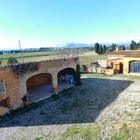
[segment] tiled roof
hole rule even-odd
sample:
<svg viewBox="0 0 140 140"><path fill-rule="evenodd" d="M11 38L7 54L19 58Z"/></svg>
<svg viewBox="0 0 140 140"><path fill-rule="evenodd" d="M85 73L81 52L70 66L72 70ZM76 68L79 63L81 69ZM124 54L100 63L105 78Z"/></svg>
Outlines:
<svg viewBox="0 0 140 140"><path fill-rule="evenodd" d="M128 50L130 51L126 50L128 51L115 51L109 54L108 56L117 56L130 57L135 57L139 58L140 56L140 50Z"/></svg>

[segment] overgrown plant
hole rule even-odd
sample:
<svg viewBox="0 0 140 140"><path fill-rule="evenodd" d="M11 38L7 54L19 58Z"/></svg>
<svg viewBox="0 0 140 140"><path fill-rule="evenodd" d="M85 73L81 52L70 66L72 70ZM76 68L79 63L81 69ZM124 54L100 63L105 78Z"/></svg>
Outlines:
<svg viewBox="0 0 140 140"><path fill-rule="evenodd" d="M17 76L22 76L24 74L31 72L37 71L39 68L39 64L37 63L23 63L25 64L11 65L12 72L13 70L14 74L15 72Z"/></svg>

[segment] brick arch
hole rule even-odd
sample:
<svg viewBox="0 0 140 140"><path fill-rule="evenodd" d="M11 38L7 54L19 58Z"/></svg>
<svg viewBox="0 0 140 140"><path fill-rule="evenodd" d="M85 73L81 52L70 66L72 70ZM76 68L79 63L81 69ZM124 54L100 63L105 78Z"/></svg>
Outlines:
<svg viewBox="0 0 140 140"><path fill-rule="evenodd" d="M52 79L53 79L51 74L49 73L41 73L43 72L39 73L38 71L38 73L28 76L28 79L27 79L25 84L27 93L26 96L27 97L25 102L27 102L27 104L33 103L37 101L41 100L51 95L52 93Z"/></svg>
<svg viewBox="0 0 140 140"><path fill-rule="evenodd" d="M64 66L66 67L61 67L57 72L57 76L59 72L65 69L74 69L72 70L76 71L76 67L70 66Z"/></svg>
<svg viewBox="0 0 140 140"><path fill-rule="evenodd" d="M70 67L66 67L68 68L64 68L60 70L57 74L57 75L61 73L62 71L62 73L65 72L65 73L70 72L76 73L75 69Z"/></svg>
<svg viewBox="0 0 140 140"><path fill-rule="evenodd" d="M57 73L58 87L59 85L60 84L65 83L70 84L74 84L76 81L76 72L74 68L67 67L67 68L62 69Z"/></svg>
<svg viewBox="0 0 140 140"><path fill-rule="evenodd" d="M35 86L39 86L40 85L49 83L50 85L52 82L52 75L49 73L39 73L37 74L36 74L30 77L26 80L26 85L27 89L31 88Z"/></svg>
<svg viewBox="0 0 140 140"><path fill-rule="evenodd" d="M50 71L46 71L42 70L44 71L39 71L27 74L23 77L25 77L25 82L26 84L27 80L34 76L41 74L46 74L44 73L49 74L52 76L53 75Z"/></svg>

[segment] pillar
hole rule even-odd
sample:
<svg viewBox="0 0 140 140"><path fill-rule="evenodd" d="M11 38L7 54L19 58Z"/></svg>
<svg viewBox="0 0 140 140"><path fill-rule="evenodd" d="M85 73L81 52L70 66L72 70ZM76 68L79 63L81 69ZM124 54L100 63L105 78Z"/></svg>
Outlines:
<svg viewBox="0 0 140 140"><path fill-rule="evenodd" d="M57 74L56 73L52 75L52 79L53 89L53 93L58 94L58 83Z"/></svg>
<svg viewBox="0 0 140 140"><path fill-rule="evenodd" d="M28 95L27 91L26 78L24 77L20 77L20 97L22 101L24 106L28 104Z"/></svg>
<svg viewBox="0 0 140 140"><path fill-rule="evenodd" d="M128 74L129 72L129 61L125 61L124 64L123 72L124 74Z"/></svg>

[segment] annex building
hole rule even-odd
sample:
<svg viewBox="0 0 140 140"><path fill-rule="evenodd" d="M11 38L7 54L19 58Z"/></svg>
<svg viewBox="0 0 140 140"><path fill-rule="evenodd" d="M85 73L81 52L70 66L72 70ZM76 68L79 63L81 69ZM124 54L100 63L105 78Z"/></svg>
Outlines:
<svg viewBox="0 0 140 140"><path fill-rule="evenodd" d="M33 62L20 64L10 65L2 67L0 67L0 116L2 116L7 113L17 109L18 108L25 106L43 99L48 97L55 93L59 93L58 92L75 85L76 76L76 72L75 74L77 64L79 64L79 58L69 58L67 59L48 60L39 62Z"/></svg>

